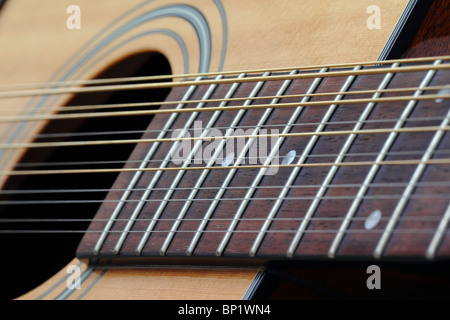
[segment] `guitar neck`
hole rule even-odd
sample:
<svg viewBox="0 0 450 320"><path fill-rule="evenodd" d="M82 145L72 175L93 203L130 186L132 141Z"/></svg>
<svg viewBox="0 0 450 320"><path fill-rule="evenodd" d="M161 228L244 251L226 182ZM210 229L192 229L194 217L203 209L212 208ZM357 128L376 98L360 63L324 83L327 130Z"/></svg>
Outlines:
<svg viewBox="0 0 450 320"><path fill-rule="evenodd" d="M174 89L159 113L154 118L131 157L138 165L128 167L113 189L128 191L111 193L81 243L78 253L81 258L146 257L184 258L191 263L197 258L214 258L223 263L224 258L242 259L244 264L255 259L286 259L351 257L394 258L414 257L419 259L445 257L449 249L445 231L449 218L447 186L449 161L447 154L449 112L443 98L448 96L448 59L444 57L387 62L377 66L372 64L256 73L236 76L218 75L187 82L184 86Z"/></svg>

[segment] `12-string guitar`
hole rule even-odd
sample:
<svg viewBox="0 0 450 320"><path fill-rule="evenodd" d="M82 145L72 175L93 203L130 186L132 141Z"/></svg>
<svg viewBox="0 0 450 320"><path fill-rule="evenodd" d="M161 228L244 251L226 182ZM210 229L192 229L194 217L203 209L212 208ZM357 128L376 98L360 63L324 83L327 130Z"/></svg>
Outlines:
<svg viewBox="0 0 450 320"><path fill-rule="evenodd" d="M0 12L0 233L2 249L2 297L29 299L240 299L449 297L450 213L449 9L447 1L228 1L224 0L178 1L105 1L5 1Z"/></svg>

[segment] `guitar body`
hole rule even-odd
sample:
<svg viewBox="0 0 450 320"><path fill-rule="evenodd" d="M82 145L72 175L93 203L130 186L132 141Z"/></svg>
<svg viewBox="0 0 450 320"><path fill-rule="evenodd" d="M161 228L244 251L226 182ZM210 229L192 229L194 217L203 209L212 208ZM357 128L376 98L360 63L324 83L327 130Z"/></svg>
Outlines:
<svg viewBox="0 0 450 320"><path fill-rule="evenodd" d="M74 1L58 0L35 1L16 0L6 1L0 12L0 59L1 63L0 84L6 85L167 74L181 75L230 71L354 63L381 59L448 54L448 26L428 26L428 33L415 21L409 20L409 30L420 30L415 38L408 39L395 29L409 4L407 0L304 1L229 1L223 0L179 1L123 1L117 0L75 1L81 11L67 11ZM367 289L368 267L373 264L381 265L383 283L392 290L382 292L389 297L410 293L412 289L404 284L418 287L445 288L450 283L442 264L387 263L361 259L339 262L303 261L299 263L261 263L257 261L235 263L231 261L198 264L190 262L165 261L161 264L128 259L116 263L100 262L84 254L90 249L88 239L79 248L77 258L73 259L81 238L80 234L47 235L43 242L37 241L38 233L33 235L2 235L2 245L15 244L4 254L9 266L3 266L1 271L11 279L3 290L7 298L34 299L220 299L333 297L335 292L369 298L380 297L381 291ZM180 99L184 92L178 88L170 90L146 91L132 91L117 98L108 93L67 94L0 99L2 116L15 116L25 114L53 115L57 107L102 104L113 98L118 102L173 101ZM68 132L116 130L113 122L98 122L87 125L74 121L61 124L44 118L21 126L21 122L0 124L0 134L21 143L46 140L37 136L60 132L62 126ZM43 151L15 147L2 154L1 171L10 171L24 163L53 162L60 159ZM24 211L44 210L47 218L54 218L55 212L62 211L74 218L93 219L97 212L103 213L98 204L88 207L78 207L71 213L65 209L24 207ZM29 189L43 183L1 174L0 185L4 190ZM105 177L104 185L85 176L74 183L80 188L117 188L124 185L116 175ZM444 22L445 1L435 1L423 22L433 24L435 13ZM145 130L151 118L142 117L139 121L131 120L119 130ZM132 146L113 153L125 162L133 151ZM17 207L7 206L7 218ZM70 161L74 154L64 154L64 161ZM108 160L108 156L99 156L98 161ZM380 10L380 16L374 8L374 3ZM399 48L407 49L395 55ZM56 188L53 181L48 189ZM379 16L381 27L376 25ZM25 218L36 218L31 214Z"/></svg>

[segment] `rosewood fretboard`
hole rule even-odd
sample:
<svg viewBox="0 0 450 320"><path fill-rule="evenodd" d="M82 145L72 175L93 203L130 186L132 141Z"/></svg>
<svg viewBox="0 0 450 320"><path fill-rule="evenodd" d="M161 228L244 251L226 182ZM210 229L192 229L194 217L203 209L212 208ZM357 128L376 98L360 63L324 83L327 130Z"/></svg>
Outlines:
<svg viewBox="0 0 450 320"><path fill-rule="evenodd" d="M450 79L448 59L410 63L356 66L342 68L299 70L261 74L242 74L239 81L228 75L208 78L173 89L166 101L185 101L162 106L160 110L196 108L195 112L157 114L131 156L128 171L121 173L77 250L80 257L197 257L218 257L275 259L317 257L340 257L433 258L448 257L450 253L450 235L448 229L450 217L449 111L448 86ZM227 137L235 135L242 138L203 140L207 137ZM186 140L165 140L179 137Z"/></svg>

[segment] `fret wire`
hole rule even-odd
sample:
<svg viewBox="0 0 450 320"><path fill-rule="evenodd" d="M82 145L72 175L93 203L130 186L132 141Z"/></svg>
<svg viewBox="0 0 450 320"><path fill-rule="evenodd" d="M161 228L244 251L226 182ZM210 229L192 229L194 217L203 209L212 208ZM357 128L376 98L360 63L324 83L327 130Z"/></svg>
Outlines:
<svg viewBox="0 0 450 320"><path fill-rule="evenodd" d="M199 177L196 181L195 187L191 193L189 197L193 199L200 187L203 183L210 171L208 169L204 169ZM212 166L223 149L226 140L222 140L219 145L216 149L214 154L212 158L208 162L207 166ZM139 244L136 250L136 253L139 254L142 252L144 246L147 241L150 234L147 232ZM232 127L236 126L244 115L246 111L240 110L233 119L232 123ZM261 89L264 83L259 81L255 86L250 94L249 98L253 97L257 95ZM233 86L233 90L237 90L239 83L235 83ZM249 99L244 102L244 104L250 104L253 100ZM227 129L226 135L230 135L232 131L231 129ZM245 77L247 74L241 74L240 77ZM195 233L194 238L197 237Z"/></svg>
<svg viewBox="0 0 450 320"><path fill-rule="evenodd" d="M324 181L323 186L318 191L315 198L309 207L307 212L305 215L306 219L302 221L301 225L299 226L298 231L293 240L287 252L287 256L290 257L294 256L295 251L303 236L304 232L309 224L309 221L315 213L323 195L327 189L326 186L330 184L332 180L335 176L340 166L333 165L330 169ZM361 129L364 123L367 119L375 106L374 102L370 102L366 107L360 116L353 129L353 131L357 131ZM336 158L335 163L342 162L345 156L352 145L357 135L355 134L350 134L347 138L339 154ZM378 89L381 90L386 88L390 82L394 74L392 73L387 73L380 84ZM381 94L375 92L373 98L379 98ZM398 64L393 64L392 68L398 67Z"/></svg>
<svg viewBox="0 0 450 320"><path fill-rule="evenodd" d="M161 256L165 255L165 254L174 236L190 207L198 191L198 188L192 190L179 213L177 218L174 222L170 231L167 235L159 251ZM207 134L214 124L218 119L222 112L220 111L216 111L211 118L206 128L208 131L205 130L201 135ZM202 141L197 141L193 151L188 157L183 164L183 167L188 167L190 163L189 158L195 157L195 154L202 145ZM241 83L234 83L227 95L231 97L236 91ZM196 179L196 186L201 185L206 177L206 174ZM179 171L175 180L181 180L182 176L184 175L185 171ZM212 157L214 158L210 159L211 163L217 159L217 157ZM226 102L222 102L220 107L224 107L226 104ZM222 150L223 145L221 149L219 146L218 150ZM244 77L243 73L240 77Z"/></svg>
<svg viewBox="0 0 450 320"><path fill-rule="evenodd" d="M251 254L255 255L260 246L265 234L269 229L269 223L267 223L263 226L263 230L260 233L251 250ZM298 175L301 170L301 166L293 169L293 171L288 180L285 188L281 191L286 195L295 179ZM315 135L313 140L310 141L307 148L307 153L304 152L302 156L296 164L304 163L307 158L306 156L310 153L318 138ZM355 76L348 77L341 90L342 93L347 92L349 87L352 85L356 78ZM273 219L276 215L280 206L284 202L280 198L275 204L270 213L270 218ZM290 245L286 254L289 258L291 252L294 246L296 247L298 242L300 238L297 233ZM325 116L329 118L333 115L338 104L333 104L330 108ZM340 102L344 96L343 94L336 97L335 101ZM355 71L359 70L363 66L356 66ZM319 132L322 132L325 128L324 124ZM309 211L313 212L310 205ZM302 222L302 227L305 222L304 219ZM321 122L328 122L328 118L327 120Z"/></svg>
<svg viewBox="0 0 450 320"><path fill-rule="evenodd" d="M174 191L174 186L177 186L182 176L179 172L186 172L184 171L179 171L175 179L172 184L167 191L164 200L166 202L162 202L157 211L153 214L153 218L147 228L145 233L139 243L136 252L140 252L144 247L147 241L164 209L168 199L170 198ZM202 131L202 137L212 127L220 113L220 111L216 111L209 121L207 125L207 131ZM200 140L195 142L194 149L190 153L186 160L184 161L183 166L184 168L187 164L187 159L190 159L194 157L197 150L201 145L202 141ZM216 88L216 86L211 86L210 91L205 93L205 97L209 97L213 92ZM236 89L236 85L233 85L231 89L228 91L227 96L231 96ZM150 193L144 195L141 199L148 199ZM141 213L141 208L139 210L134 212ZM189 129L190 126L184 127ZM137 219L137 215L133 217ZM152 188L155 186L153 184ZM117 247L115 250L117 251ZM204 107L204 105L201 106Z"/></svg>
<svg viewBox="0 0 450 320"><path fill-rule="evenodd" d="M303 164L306 160L306 156L311 153L312 149L316 144L319 136L314 136L309 142L308 146L303 154L301 159L297 162L298 164L302 163ZM349 76L341 89L341 92L346 92L351 87L354 82L356 78L355 76ZM331 105L324 117L323 122L328 122L331 118L335 111L338 105L336 102L335 104ZM290 184L282 191L287 194L289 187L293 182L298 175L301 170L299 166L296 170L293 171L288 182ZM258 239L258 243L255 243L252 252L255 256L263 239L264 234L260 232L260 235ZM281 205L283 201L277 201L271 212L271 216L275 217L277 210ZM297 233L290 245L286 254L290 257L290 253L294 245L296 246L296 242L298 237L298 233ZM344 98L343 94L336 97L335 101L340 102ZM321 132L325 129L324 125L317 127L316 132ZM357 71L363 67L361 66L356 66L354 70ZM267 232L269 225L266 225L264 232ZM310 211L315 212L311 208L310 206ZM305 220L302 221L305 222Z"/></svg>
<svg viewBox="0 0 450 320"><path fill-rule="evenodd" d="M345 233L349 226L352 219L360 205L362 198L368 190L368 186L373 180L380 167L380 163L384 160L387 154L395 140L398 134L397 132L393 131L386 140L375 162L371 167L365 179L361 188L358 192L355 199L352 203L346 215L346 218L341 225L338 232L335 237L328 252L329 258L334 258ZM393 129L402 128L415 107L417 103L417 100L411 100L403 111L399 120L395 125ZM429 70L419 87L427 87L436 73L434 70ZM414 96L420 96L422 93L422 89L415 92ZM439 64L441 60L437 60L433 64Z"/></svg>
<svg viewBox="0 0 450 320"><path fill-rule="evenodd" d="M196 180L196 184L189 195L189 199L190 199L194 199L209 173L210 173L210 169L204 169ZM222 140L218 146L215 150L215 152L208 162L206 167L212 166L222 152L225 144L225 140ZM245 110L240 110L232 120L231 128L227 128L226 135L232 134L233 129L240 121L246 112ZM252 103L252 98L256 96L260 91L264 83L262 82L258 82L253 89L248 98L243 104L248 104ZM193 201L189 200L183 207L179 215L184 215L190 207ZM237 90L241 83L234 83L232 88L233 92ZM136 252L139 254L142 250L143 246L142 241ZM197 237L197 233L195 233L191 241L191 245L195 241ZM172 238L166 238L165 244L169 242L169 240L167 241ZM245 77L247 74L241 74L240 77ZM172 230L177 226L173 225ZM165 252L160 250L160 254ZM201 223L205 222L203 219Z"/></svg>
<svg viewBox="0 0 450 320"><path fill-rule="evenodd" d="M137 182L141 176L143 172L141 171L136 171L128 186L126 190L122 195L121 200L125 200L128 198ZM113 224L110 220L105 226L104 231L99 238L94 248L94 254L98 254L105 240L107 235L107 231L111 229ZM152 158L158 147L160 143L156 143L152 145L152 146L139 167L139 169L144 169L147 165L147 161ZM177 114L172 114L168 120L159 134L157 138L161 138L165 136L166 132L172 125L177 118ZM197 86L190 86L184 95L181 101L188 100L195 90ZM123 206L123 202L119 202L111 215L111 219L115 219L117 217ZM180 103L176 108L183 108L183 103ZM200 78L196 79L200 81Z"/></svg>
<svg viewBox="0 0 450 320"><path fill-rule="evenodd" d="M290 131L297 120L300 116L303 111L302 106L296 109L288 122L290 126L286 126L282 133L286 133ZM247 192L246 196L248 197L253 195L263 176L266 172L266 169L261 169L263 170L258 171L257 184L254 182L251 187ZM250 256L255 256L257 248L255 249L256 246L259 246L259 242L262 241L263 231L260 231L250 251ZM269 227L272 219L271 213L269 213L269 217L266 219L262 230ZM320 84L320 81L314 80L318 82L312 85L310 89L315 91ZM276 148L280 148L284 141L284 138L282 138L277 140L277 144ZM248 200L242 203L240 207L244 211L248 204ZM233 229L229 228L229 231L235 229L238 223L234 221ZM321 122L327 122L329 118L325 116ZM325 73L330 70L325 68L320 71ZM282 197L285 190L286 190L286 186L282 190ZM324 125L320 124L316 128L324 127ZM295 174L291 173L289 180ZM316 133L317 132L323 130L316 129ZM326 113L331 115L330 110ZM265 164L269 164L271 162L267 161ZM316 135L310 138L315 139ZM310 99L305 99L304 103L305 102ZM279 196L277 200L277 204L279 201ZM303 152L302 158L305 154ZM338 95L335 100L340 96ZM333 106L329 108L334 108ZM309 154L309 151L306 153ZM294 171L296 171L294 167ZM229 237L232 235L228 235Z"/></svg>
<svg viewBox="0 0 450 320"><path fill-rule="evenodd" d="M207 225L208 220L213 214L217 205L222 197L222 196L225 191L224 187L228 187L231 177L230 179L231 170L225 179L222 183L221 187L218 191L213 201L204 215L204 218L201 222L197 228L197 230L193 236L185 253L189 256L193 253L203 232ZM257 96L266 82L260 80L255 86L251 93L250 92L249 98ZM241 108L234 118L231 127L236 126L241 120L247 111ZM216 158L219 154L219 150L221 153L225 146L225 140L221 140L219 145L214 156ZM203 182L206 177L209 173L209 170L203 170L200 179ZM259 129L263 123L261 118L253 132ZM249 105L254 101L250 99L245 101L245 105ZM240 159L239 157L242 156L242 151L241 153L235 163L239 164ZM229 129L226 134L228 135L232 134L233 130ZM211 160L208 164L212 165ZM264 74L268 76L269 72ZM197 183L196 186L200 186ZM266 109L266 113L268 112Z"/></svg>
<svg viewBox="0 0 450 320"><path fill-rule="evenodd" d="M239 207L238 211L237 211L234 216L236 218L231 221L229 229L234 228L235 219L239 219L239 218L243 211L246 206L246 200L244 200ZM277 93L278 96L282 96L286 91L291 84L293 80L285 80ZM275 146L272 147L272 151L268 158L266 159L265 164L269 164L273 158L273 150L277 150L280 143L280 139L278 139ZM222 255L221 249L221 245L225 246L229 239L228 240L226 234L216 252L216 255ZM254 189L254 188L259 182L261 175L262 170L260 170L257 177L253 180L252 184L249 189L250 190ZM272 111L273 110L267 110L267 116L263 119L264 123L268 118ZM290 127L289 124L293 121L289 120L283 132L287 131ZM279 102L278 98L271 100L271 104L275 104ZM263 125L263 122L258 123L258 128ZM298 73L294 69L291 73L292 74ZM253 142L248 141L251 143L248 148L248 150ZM245 157L246 149L245 153L240 153ZM246 197L247 199L248 191Z"/></svg>
<svg viewBox="0 0 450 320"><path fill-rule="evenodd" d="M324 67L331 68L340 68L353 67L356 65L372 66L390 64L397 62L402 63L420 63L429 62L437 59L446 60L450 58L449 56L444 56L440 57L426 57L401 59L378 61L340 64L307 66L291 68L280 68L260 69L236 71L226 71L218 72L200 73L182 74L172 75L150 76L131 77L123 78L95 79L87 80L71 80L41 83L13 84L0 84L0 90L14 90L33 87L39 87L37 88L48 87L79 85L100 84L120 82L141 81L150 81L166 79L183 78L195 78L201 76L205 77L221 75L230 75L244 73L251 74L255 73L288 71L294 69L309 70L320 69Z"/></svg>
<svg viewBox="0 0 450 320"><path fill-rule="evenodd" d="M231 222L228 230L233 230L237 224L236 219L239 219L248 204L248 200L243 200L234 216L234 218ZM248 199L253 194L251 190L254 190L257 185L259 184L260 180L267 170L259 170L257 177L253 180L252 184L249 188L245 197ZM266 160L264 164L268 164L271 163L278 149L282 143L284 138L279 138L274 146L272 146L272 150ZM216 251L216 255L221 255L225 247L229 240L228 232L227 232ZM282 96L286 91L291 84L293 80L285 80L278 91L277 96ZM296 111L291 117L285 127L283 133L290 131L292 123L298 118L299 112ZM275 104L279 102L279 98L276 98L271 101L271 104ZM294 69L291 73L292 75L298 72Z"/></svg>
<svg viewBox="0 0 450 320"><path fill-rule="evenodd" d="M240 204L238 210L234 213L234 218L231 222L226 233L219 244L216 250L216 255L221 256L231 237L230 231L236 229L237 221L243 213L248 204L248 200L243 200ZM274 110L273 108L269 108L264 113L257 125L254 132L258 133L262 125L268 121ZM267 169L263 168L258 171L257 177L253 179L252 184L247 191L246 198L257 185L259 184L260 180ZM236 163L239 164L253 145L256 140L249 139L244 148L240 153L237 159ZM298 108L294 110L294 115L292 115L282 133L288 132L291 128L290 124L296 121L300 112ZM278 138L276 144L273 148L267 159L265 160L264 165L268 165L272 161L274 152L276 152L283 139ZM291 84L293 80L285 80L281 86L277 95L282 95L288 88ZM229 179L228 185L235 174L237 170L228 171L227 179ZM278 103L280 99L273 99L270 104L274 105ZM293 70L290 74L294 75L299 71Z"/></svg>
<svg viewBox="0 0 450 320"><path fill-rule="evenodd" d="M225 190L228 189L228 183L226 189L223 188L225 184L221 184L223 185L218 189L219 191L215 198L213 203L209 206L208 210L204 214L203 218L197 228L197 230L193 236L186 251L186 255L188 256L192 255L205 228L210 218L213 214L215 210L217 203L217 198L221 198ZM229 135L234 131L233 127L237 126L247 112L244 110L239 110L239 111L234 118L229 129L227 130L226 134ZM203 170L200 177L197 181L191 193L194 197L196 195L199 189L202 185L207 176L210 172L210 170ZM252 98L258 95L265 83L266 82L259 82L255 87L251 93L248 100L247 99L245 103L249 106L252 102ZM222 140L219 145L212 159L208 162L208 166L212 166L215 160L220 154L224 150L226 142ZM186 208L190 207L191 203L186 205Z"/></svg>
<svg viewBox="0 0 450 320"><path fill-rule="evenodd" d="M260 242L262 241L263 233L260 231L252 246L250 250L250 257L255 255ZM310 154L310 150L313 145L312 140L316 139L314 135L310 140L302 155L299 159L299 163L303 163L303 159L305 156ZM309 89L309 92L314 93L320 85L323 79L320 78L316 78ZM294 114L292 115L290 123L292 124L300 117L301 111L302 113L304 108L300 107L296 109ZM262 230L266 230L270 225L272 218L273 213L271 211L268 218L263 225ZM289 177L287 183L289 183L293 178L298 170L294 167L293 171ZM286 192L286 183L283 188L279 197L283 197ZM325 125L319 124L316 129L316 133L317 132L322 130L318 128L323 128ZM322 119L321 123L328 121L328 117L326 116ZM330 70L323 68L321 72L325 73ZM287 128L286 132L290 131L293 126ZM306 98L301 102L306 102L310 99ZM275 207L279 201L278 198ZM331 115L329 111L326 113ZM329 107L334 108L335 107Z"/></svg>
<svg viewBox="0 0 450 320"><path fill-rule="evenodd" d="M164 171L158 170L153 177L151 181L148 185L146 190L141 197L136 207L133 211L131 218L128 222L121 236L113 250L113 254L118 254L124 242L126 237L134 224L137 217L141 211L146 202L143 200L148 198L153 191L154 186L158 183ZM159 169L167 168L167 166L170 162L171 158L178 148L181 142L175 142L172 146L169 152L165 156L164 160L159 167ZM201 113L198 111L191 114L189 118L186 122L183 128L178 135L178 137L183 137L186 133L188 128L192 126L197 117ZM216 87L216 85L209 85L208 90L204 93L204 97L208 97L212 94ZM205 104L203 103L199 103L196 108L197 110L201 110ZM153 216L159 216L156 212ZM149 225L152 226L153 222Z"/></svg>
<svg viewBox="0 0 450 320"><path fill-rule="evenodd" d="M120 238L117 242L113 250L114 255L119 253L128 234L135 222L143 207L146 202L144 200L148 198L151 194L155 185L159 180L163 172L159 170L148 186L147 189L142 196L138 204L134 210L129 220L122 233ZM194 113L186 123L180 136L184 135L188 130L191 126L198 114L199 113ZM179 143L174 145L164 160L162 165L165 167L170 161L170 159L175 151L178 149ZM211 85L205 93L202 100L207 100L211 96L215 89L216 89L217 85ZM169 192L172 192L172 190L178 183L173 182ZM203 108L206 103L199 103L197 108ZM160 211L153 214L155 217L159 217ZM223 76L219 76L216 78L220 78Z"/></svg>
<svg viewBox="0 0 450 320"><path fill-rule="evenodd" d="M167 88L184 87L192 85L197 85L196 80L187 80L189 81L167 82L123 85L110 85L90 87L80 87L60 89L25 90L20 90L8 92L0 92L0 99L7 98L12 98L36 96L67 94L94 92L103 92L123 90L133 90L157 88ZM319 75L316 71L309 73L303 73L296 75L271 75L269 79L267 76L257 76L249 78L242 78L238 80L235 78L224 78L220 80L202 80L200 85L223 84L231 84L237 81L244 82L250 82L282 80L307 79L315 78ZM357 75L372 75L390 72L389 68L383 68L366 69L356 72L343 70L327 73L326 77L337 77ZM410 66L399 68L393 71L397 73L416 72L432 70L445 70L450 68L450 66L444 64L439 66L435 65L430 65Z"/></svg>
<svg viewBox="0 0 450 320"><path fill-rule="evenodd" d="M151 183L148 187L146 192L141 196L141 200L138 205L134 210L131 217L126 226L119 240L113 250L113 254L118 254L123 245L123 244L128 233L130 231L142 209L143 205L145 204L144 199L148 199L152 192L154 187L159 180L159 178L162 174L162 172L158 171L159 175L157 180L153 179ZM205 93L202 100L207 100L213 93L218 85L211 85ZM165 197L172 195L173 189L179 184L179 179L175 179ZM187 131L191 126L197 116L196 113L195 117L191 117L182 130ZM154 217L158 218L162 214L161 205L158 209L154 214ZM165 158L164 162L168 162L165 165L169 162L173 152L169 152L170 157ZM199 103L197 108L203 108L206 103ZM177 144L173 146L173 147L174 153L180 144ZM197 144L202 141L196 141L196 146L199 145ZM223 76L220 75L216 77L219 79ZM181 171L178 171L178 176ZM153 229L153 225L151 224L151 225Z"/></svg>
<svg viewBox="0 0 450 320"><path fill-rule="evenodd" d="M437 229L427 249L426 254L427 259L434 259L436 255L438 248L439 244L442 242L450 220L450 206L449 204L445 213L441 219ZM399 219L403 220L407 217L401 217Z"/></svg>
<svg viewBox="0 0 450 320"><path fill-rule="evenodd" d="M120 188L116 188L114 189L42 189L30 190L32 189L24 190L0 190L0 194L35 194L58 193L84 193L125 191L128 189ZM374 183L369 186L372 188L389 188L406 187L408 183L400 183L391 182L387 183ZM425 187L445 187L450 186L450 182L434 181L436 182L418 182L416 186ZM332 184L325 186L328 188L360 188L362 184L354 184ZM217 190L222 188L220 187L177 187L176 190L190 190L194 189L209 190ZM319 188L323 185L293 185L289 188ZM258 189L271 189L284 188L284 186L273 186L258 186ZM236 186L225 187L226 190L244 189L248 188L245 186L240 187ZM169 188L154 188L153 191L162 191L169 190ZM145 191L145 188L134 188L133 191Z"/></svg>
<svg viewBox="0 0 450 320"><path fill-rule="evenodd" d="M121 111L103 112L81 113L74 113L50 115L15 116L6 116L0 117L0 123L19 122L26 122L48 120L86 119L91 118L116 117L127 116L137 116L163 114L180 113L189 113L196 112L194 108L188 108L178 109L157 109L134 111ZM341 104L349 105L362 104L373 102L399 102L408 101L414 98L416 100L425 100L448 99L450 95L445 93L443 94L430 94L418 96L399 96L384 98L379 98L376 100L364 98L358 98L346 100L343 100ZM226 110L231 111L239 110L243 108L248 109L266 109L272 106L269 104L258 104L254 105L248 105L232 106L226 107ZM325 101L319 101L307 102L304 106L318 107L328 105L332 103L332 99ZM271 107L282 108L290 108L298 106L298 102L287 102L285 103L281 103ZM217 110L217 107L204 108L204 112L212 112Z"/></svg>
<svg viewBox="0 0 450 320"><path fill-rule="evenodd" d="M222 184L222 187L218 189L219 191L214 200L213 204L209 206L208 210L204 214L203 218L197 228L197 230L193 236L186 251L186 255L190 256L195 249L204 229L209 221L210 217L213 215L217 202L217 197L221 198L224 192L228 187L224 189L224 184ZM236 115L233 119L230 127L225 134L229 135L232 134L234 130L233 127L237 126L247 111L241 109ZM196 195L210 171L208 168L207 170L203 170L200 177L197 181L191 193L194 197ZM262 88L265 82L258 82L251 93L249 97L250 99L246 100L245 104L249 105L253 102L252 98L258 95ZM215 160L223 151L225 147L226 142L222 140L217 148L215 153L206 166L212 166ZM186 208L190 207L191 203L186 205Z"/></svg>
<svg viewBox="0 0 450 320"><path fill-rule="evenodd" d="M408 200L415 188L417 183L422 176L426 166L425 162L420 162L417 166L410 180L408 185L405 189L402 197L397 204L397 205L380 240L376 247L374 254L375 258L380 258L386 246L388 241L391 237L398 220L404 209ZM422 158L422 161L426 161L432 157L435 149L437 148L444 135L444 130L438 130L434 135L429 145ZM446 117L441 124L441 128L442 128L448 125L450 121L450 109Z"/></svg>

